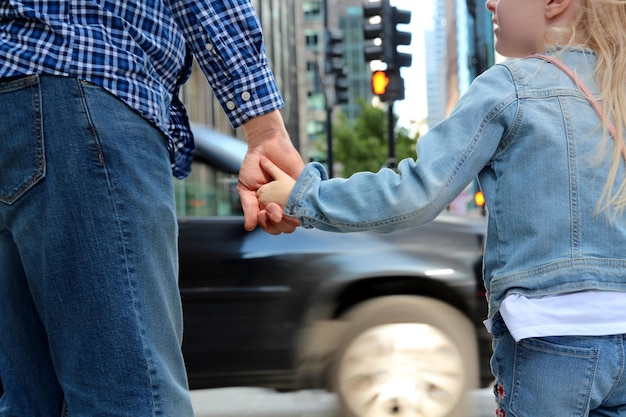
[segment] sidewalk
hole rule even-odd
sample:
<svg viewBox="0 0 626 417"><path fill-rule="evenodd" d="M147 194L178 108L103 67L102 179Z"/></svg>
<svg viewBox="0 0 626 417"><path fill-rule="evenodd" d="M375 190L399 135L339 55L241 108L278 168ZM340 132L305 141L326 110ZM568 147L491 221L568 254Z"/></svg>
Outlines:
<svg viewBox="0 0 626 417"><path fill-rule="evenodd" d="M197 390L191 392L194 409L197 417L340 417L337 399L334 395L322 390L311 390L282 393L267 389L242 387L244 388L227 388L204 390ZM467 417L492 417L495 409L493 394L489 388L470 392L468 398L468 412Z"/></svg>

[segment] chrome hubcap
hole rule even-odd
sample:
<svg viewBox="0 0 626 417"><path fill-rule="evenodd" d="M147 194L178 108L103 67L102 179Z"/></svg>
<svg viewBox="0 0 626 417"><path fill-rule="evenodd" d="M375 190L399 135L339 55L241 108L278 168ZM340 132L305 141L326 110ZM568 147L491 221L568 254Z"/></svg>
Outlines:
<svg viewBox="0 0 626 417"><path fill-rule="evenodd" d="M348 348L339 367L338 384L338 391L354 414L360 417L441 417L447 415L463 394L464 369L458 349L444 333L431 325L412 323L382 325L371 328L356 338Z"/></svg>

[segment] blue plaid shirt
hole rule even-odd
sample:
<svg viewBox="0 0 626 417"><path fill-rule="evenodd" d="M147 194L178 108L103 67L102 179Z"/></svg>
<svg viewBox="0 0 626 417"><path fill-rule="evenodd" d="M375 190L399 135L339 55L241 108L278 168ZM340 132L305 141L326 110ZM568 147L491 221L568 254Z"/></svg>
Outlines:
<svg viewBox="0 0 626 417"><path fill-rule="evenodd" d="M189 77L193 54L200 65L233 126L238 127L251 118L282 107L283 103L265 54L261 29L255 12L249 0L83 0L79 1L47 0L0 0L0 77L36 74L47 74L76 77L97 84L114 94L161 129L168 137L174 175L182 179L189 173L194 144L185 109L178 97L179 88Z"/></svg>

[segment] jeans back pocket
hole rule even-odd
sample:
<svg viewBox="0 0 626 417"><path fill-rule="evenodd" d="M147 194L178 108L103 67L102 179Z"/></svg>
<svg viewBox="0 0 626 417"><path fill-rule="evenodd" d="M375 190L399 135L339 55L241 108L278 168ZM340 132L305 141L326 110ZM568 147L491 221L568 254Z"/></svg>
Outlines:
<svg viewBox="0 0 626 417"><path fill-rule="evenodd" d="M42 113L41 96L38 76L33 75L6 82L0 82L0 106L3 110L0 116L0 203L11 204L16 201L45 176L45 160L44 141L42 127Z"/></svg>

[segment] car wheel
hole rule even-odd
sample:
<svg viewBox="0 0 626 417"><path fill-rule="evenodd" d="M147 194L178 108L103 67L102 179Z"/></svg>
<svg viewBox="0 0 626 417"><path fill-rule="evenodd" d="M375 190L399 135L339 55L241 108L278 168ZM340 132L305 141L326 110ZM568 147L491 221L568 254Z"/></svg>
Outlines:
<svg viewBox="0 0 626 417"><path fill-rule="evenodd" d="M329 369L330 383L333 391L337 394L347 417L456 417L468 413L463 404L467 390L476 388L478 384L478 358L475 331L471 322L458 310L440 301L421 296L386 296L359 304L342 316L346 327Z"/></svg>

